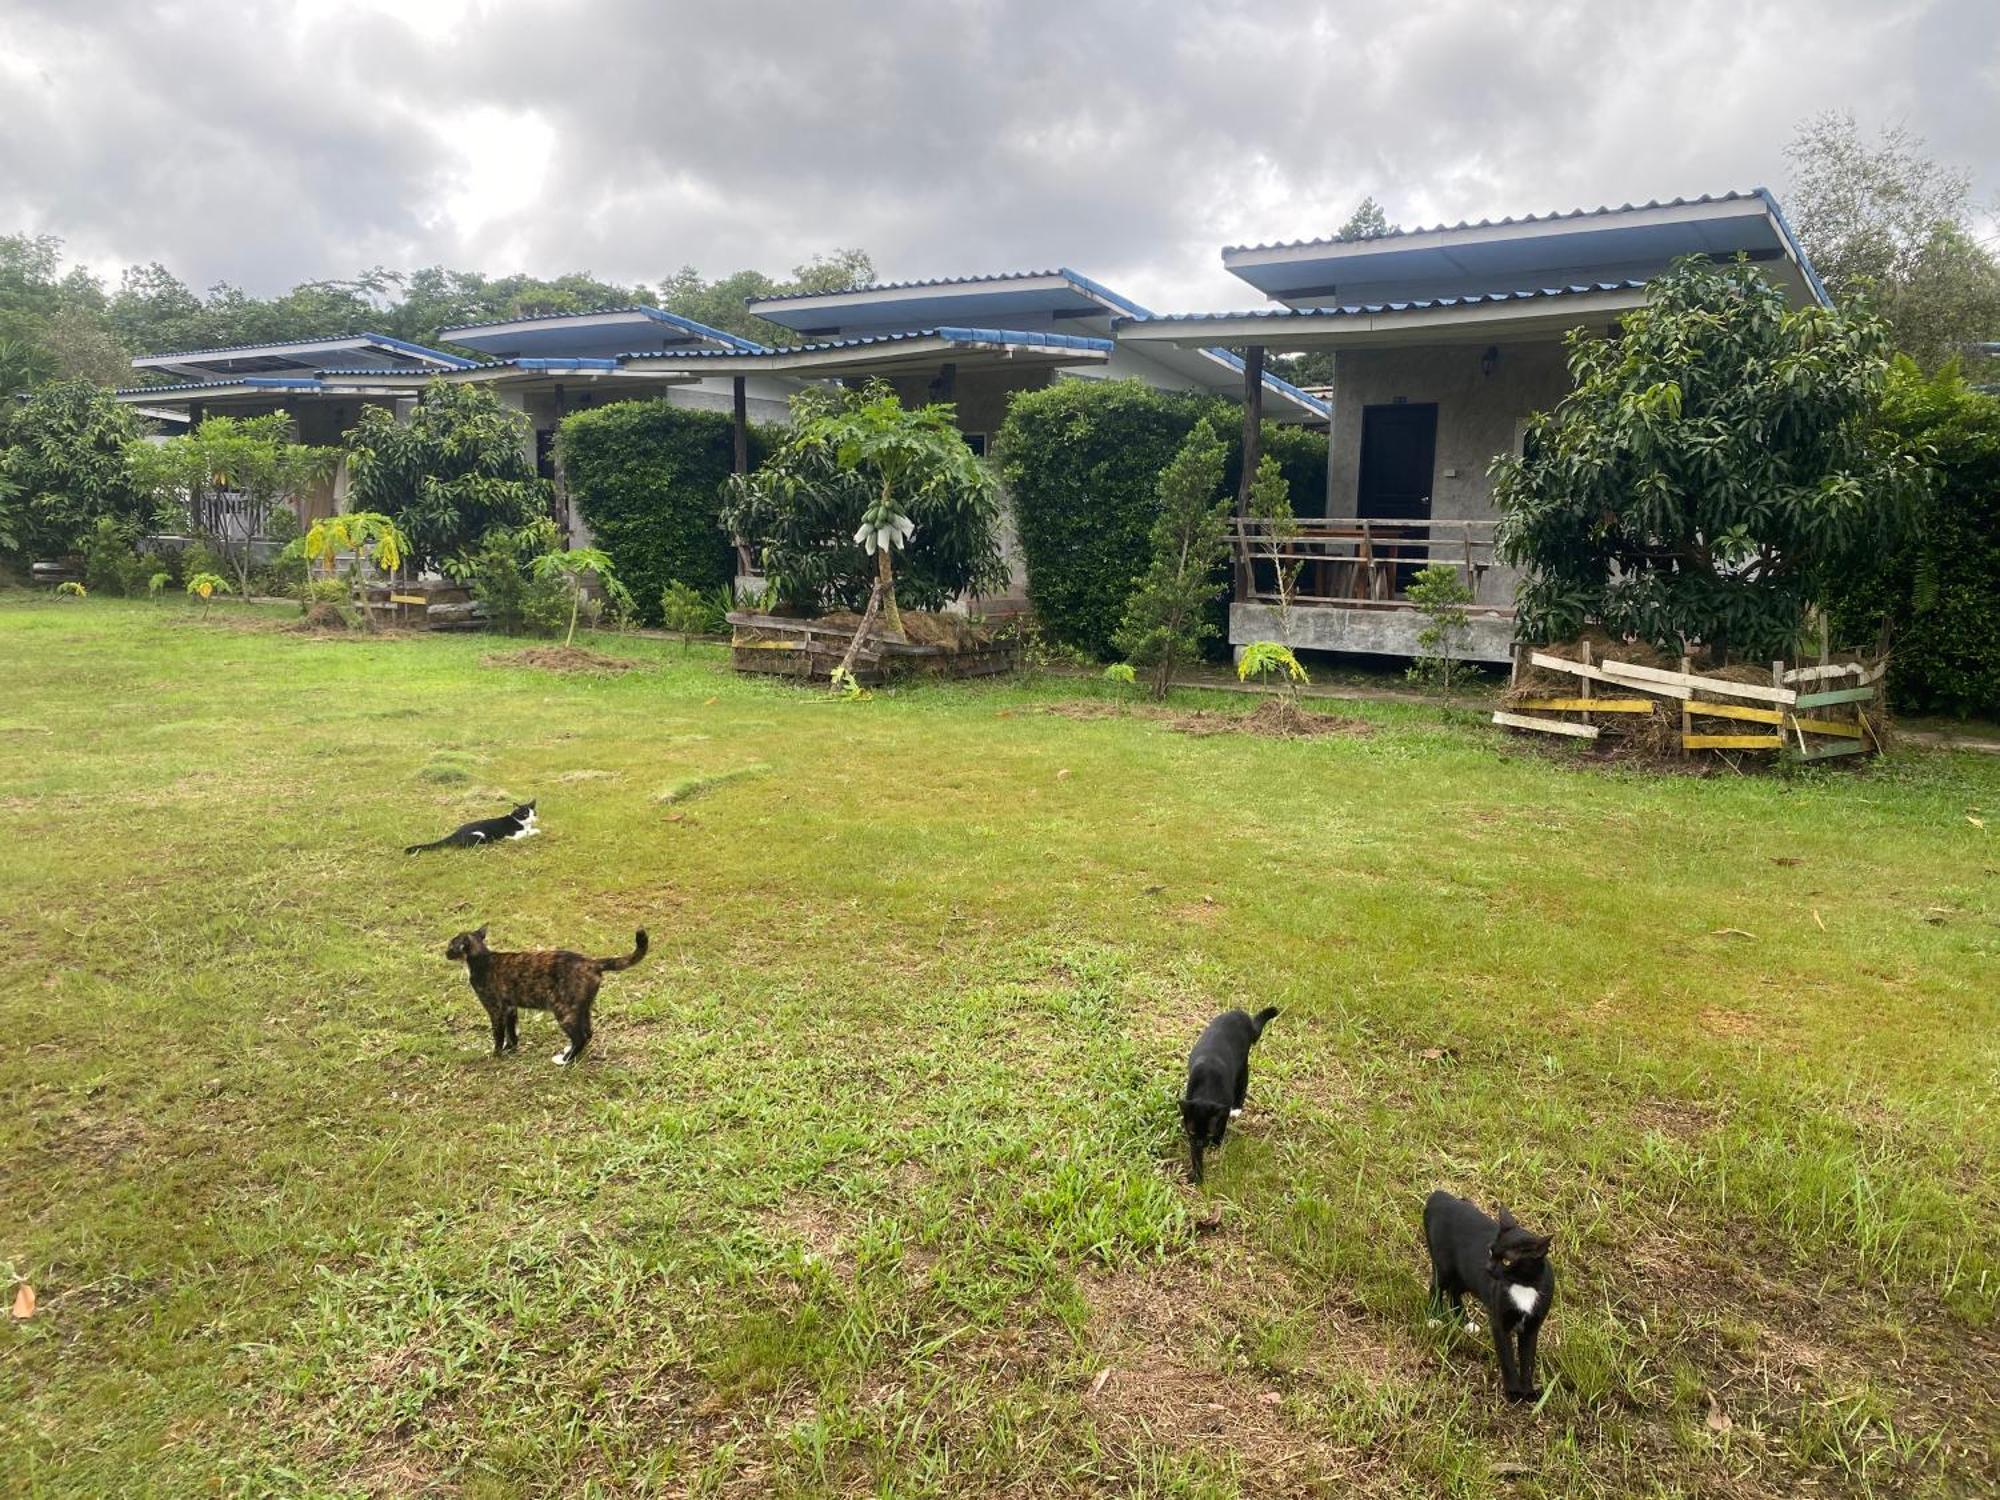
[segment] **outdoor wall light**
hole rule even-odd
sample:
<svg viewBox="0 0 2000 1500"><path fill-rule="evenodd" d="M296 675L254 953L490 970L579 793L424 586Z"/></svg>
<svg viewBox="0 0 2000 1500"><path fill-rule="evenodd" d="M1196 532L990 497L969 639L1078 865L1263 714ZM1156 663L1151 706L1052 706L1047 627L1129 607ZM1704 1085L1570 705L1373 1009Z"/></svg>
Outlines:
<svg viewBox="0 0 2000 1500"><path fill-rule="evenodd" d="M1480 358L1480 369L1483 376L1491 377L1497 368L1499 357L1497 346L1489 346L1482 354Z"/></svg>

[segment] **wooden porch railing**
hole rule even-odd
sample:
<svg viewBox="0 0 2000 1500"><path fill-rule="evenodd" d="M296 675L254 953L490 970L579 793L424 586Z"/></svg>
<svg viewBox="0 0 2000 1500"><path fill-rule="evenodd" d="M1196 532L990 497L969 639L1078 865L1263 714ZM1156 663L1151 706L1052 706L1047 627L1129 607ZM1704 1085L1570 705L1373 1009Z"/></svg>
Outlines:
<svg viewBox="0 0 2000 1500"><path fill-rule="evenodd" d="M1299 534L1280 541L1267 521L1242 517L1231 523L1237 600L1277 603L1275 572L1278 565L1299 565L1294 604L1392 609L1415 607L1405 595L1416 572L1433 563L1456 567L1473 596L1473 611L1512 615L1511 600L1502 575L1495 576L1494 521L1461 520L1302 519L1294 523Z"/></svg>

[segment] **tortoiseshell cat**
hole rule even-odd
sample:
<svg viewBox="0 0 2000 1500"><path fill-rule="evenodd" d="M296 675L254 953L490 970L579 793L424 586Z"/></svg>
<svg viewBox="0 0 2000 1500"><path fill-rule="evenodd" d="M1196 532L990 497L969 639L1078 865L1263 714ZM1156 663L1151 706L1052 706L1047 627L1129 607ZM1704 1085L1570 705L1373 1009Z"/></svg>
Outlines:
<svg viewBox="0 0 2000 1500"><path fill-rule="evenodd" d="M604 973L627 969L644 959L649 947L645 929L636 931L634 951L627 957L593 958L566 950L502 952L487 947L486 927L456 935L446 948L446 958L466 963L469 978L490 1019L496 1057L517 1050L517 1010L527 1009L549 1010L568 1039L568 1048L553 1058L559 1066L574 1062L582 1055L592 1036L591 1009Z"/></svg>

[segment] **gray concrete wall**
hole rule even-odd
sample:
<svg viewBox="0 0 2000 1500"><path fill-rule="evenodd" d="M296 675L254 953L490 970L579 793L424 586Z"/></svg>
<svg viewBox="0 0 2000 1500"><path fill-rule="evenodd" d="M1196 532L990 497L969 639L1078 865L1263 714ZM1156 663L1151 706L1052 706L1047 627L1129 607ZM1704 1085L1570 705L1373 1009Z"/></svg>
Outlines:
<svg viewBox="0 0 2000 1500"><path fill-rule="evenodd" d="M1564 349L1556 341L1498 345L1498 362L1492 375L1482 374L1479 361L1487 346L1471 344L1344 350L1336 356L1330 477L1332 516L1356 516L1364 407L1373 405L1437 403L1439 417L1431 503L1433 519L1495 520L1486 469L1494 457L1514 449L1518 424L1531 413L1552 408L1568 391Z"/></svg>
<svg viewBox="0 0 2000 1500"><path fill-rule="evenodd" d="M1417 635L1426 621L1415 609L1379 609L1314 606L1293 608L1290 632L1281 632L1275 606L1255 604L1232 604L1229 609L1229 641L1238 648L1255 641L1277 641L1297 649L1410 657L1418 654ZM1490 614L1474 614L1468 617L1469 635L1464 660L1504 664L1511 660L1512 618Z"/></svg>

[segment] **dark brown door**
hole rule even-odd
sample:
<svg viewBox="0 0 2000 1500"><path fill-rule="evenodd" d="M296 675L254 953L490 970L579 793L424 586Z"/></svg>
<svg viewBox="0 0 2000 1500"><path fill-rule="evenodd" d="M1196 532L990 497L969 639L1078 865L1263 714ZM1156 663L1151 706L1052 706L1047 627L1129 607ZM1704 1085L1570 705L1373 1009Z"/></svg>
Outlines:
<svg viewBox="0 0 2000 1500"><path fill-rule="evenodd" d="M1357 502L1357 516L1371 519L1429 520L1438 407L1435 403L1369 406L1364 408Z"/></svg>

